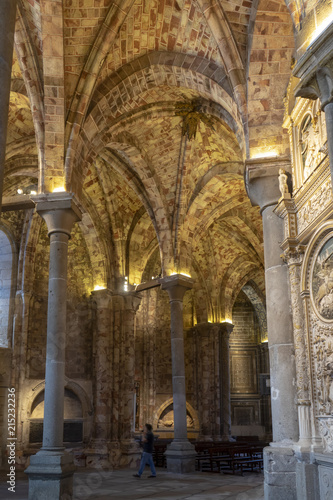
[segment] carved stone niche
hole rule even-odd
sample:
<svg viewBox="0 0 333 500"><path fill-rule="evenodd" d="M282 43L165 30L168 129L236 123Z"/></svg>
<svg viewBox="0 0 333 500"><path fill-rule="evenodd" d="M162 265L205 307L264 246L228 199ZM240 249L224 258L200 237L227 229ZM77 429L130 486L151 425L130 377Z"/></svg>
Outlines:
<svg viewBox="0 0 333 500"><path fill-rule="evenodd" d="M173 434L174 428L174 421L173 400L169 399L161 405L155 414L153 428L159 432L164 432L171 431ZM199 431L199 423L196 411L193 408L189 403L186 403L187 417L187 427L188 433L197 432Z"/></svg>

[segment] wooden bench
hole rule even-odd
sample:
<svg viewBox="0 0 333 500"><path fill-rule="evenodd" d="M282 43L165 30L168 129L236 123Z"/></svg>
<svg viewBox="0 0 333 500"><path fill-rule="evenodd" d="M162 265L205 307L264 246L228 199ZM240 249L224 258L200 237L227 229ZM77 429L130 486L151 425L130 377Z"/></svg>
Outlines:
<svg viewBox="0 0 333 500"><path fill-rule="evenodd" d="M244 470L248 469L252 471L255 467L261 469L263 464L263 451L262 447L252 444L222 443L216 446L198 447L200 450L196 457L196 464L197 470L219 473L221 472L234 474L239 471L242 475Z"/></svg>

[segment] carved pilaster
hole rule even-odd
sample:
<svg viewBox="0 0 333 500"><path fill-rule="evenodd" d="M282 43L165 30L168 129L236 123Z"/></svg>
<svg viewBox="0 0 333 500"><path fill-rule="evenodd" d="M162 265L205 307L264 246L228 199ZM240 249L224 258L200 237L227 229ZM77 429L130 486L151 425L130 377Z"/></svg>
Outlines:
<svg viewBox="0 0 333 500"><path fill-rule="evenodd" d="M289 240L288 246L292 245L294 246L298 244L297 237L298 232L297 223L297 208L295 202L293 198L280 198L279 202L277 206L274 210L274 213L285 220L285 226L284 224L285 232L285 238Z"/></svg>
<svg viewBox="0 0 333 500"><path fill-rule="evenodd" d="M309 355L309 349L306 325L305 324L305 313L303 305L303 300L301 296L301 269L304 253L304 247L300 246L295 248L291 247L286 249L283 256L288 266L289 274L293 323L294 342L296 369L296 381L298 413L300 437L299 443L310 446L312 434L311 431L311 380L309 368L310 364Z"/></svg>

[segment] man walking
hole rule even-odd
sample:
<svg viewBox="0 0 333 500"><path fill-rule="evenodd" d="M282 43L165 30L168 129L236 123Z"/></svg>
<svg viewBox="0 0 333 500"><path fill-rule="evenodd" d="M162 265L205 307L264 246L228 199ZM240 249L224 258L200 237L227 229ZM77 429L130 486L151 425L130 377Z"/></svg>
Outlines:
<svg viewBox="0 0 333 500"><path fill-rule="evenodd" d="M151 474L149 478L156 478L156 472L154 464L152 455L153 451L153 447L154 437L152 430L152 424L145 424L145 432L143 436L143 451L141 459L140 467L138 473L134 474L134 477L140 478L145 468L146 464L149 464L151 470Z"/></svg>

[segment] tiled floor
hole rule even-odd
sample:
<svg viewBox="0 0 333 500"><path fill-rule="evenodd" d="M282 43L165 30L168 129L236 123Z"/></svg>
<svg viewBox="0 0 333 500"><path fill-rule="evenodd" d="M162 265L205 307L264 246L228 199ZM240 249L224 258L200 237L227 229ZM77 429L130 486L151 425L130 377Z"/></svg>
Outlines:
<svg viewBox="0 0 333 500"><path fill-rule="evenodd" d="M200 473L181 475L168 473L163 469L157 469L157 479L148 479L149 469L138 479L133 477L134 470L126 470L108 471L86 470L77 472L74 477L74 500L149 500L153 499L166 500L263 500L263 474L254 473L245 473L244 477L220 474ZM0 487L0 500L28 500L28 483L24 474L19 473L17 477L16 489L15 493L8 492L3 475Z"/></svg>

